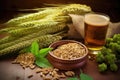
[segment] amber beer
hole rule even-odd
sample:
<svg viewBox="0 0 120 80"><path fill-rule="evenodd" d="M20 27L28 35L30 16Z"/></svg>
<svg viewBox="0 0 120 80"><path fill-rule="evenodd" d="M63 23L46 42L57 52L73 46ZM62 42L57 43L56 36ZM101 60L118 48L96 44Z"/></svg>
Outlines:
<svg viewBox="0 0 120 80"><path fill-rule="evenodd" d="M92 13L90 14L86 14L85 17L85 45L89 48L87 49L94 50L99 50L104 46L105 42L106 35L109 23L109 17L107 15L99 14Z"/></svg>

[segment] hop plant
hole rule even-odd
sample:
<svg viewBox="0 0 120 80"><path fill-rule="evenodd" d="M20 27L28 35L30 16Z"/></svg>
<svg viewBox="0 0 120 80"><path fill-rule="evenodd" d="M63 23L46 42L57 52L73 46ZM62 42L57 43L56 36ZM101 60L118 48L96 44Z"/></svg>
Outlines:
<svg viewBox="0 0 120 80"><path fill-rule="evenodd" d="M101 52L98 52L97 56L96 54L96 61L100 63L104 61L105 57L104 56Z"/></svg>
<svg viewBox="0 0 120 80"><path fill-rule="evenodd" d="M120 45L114 42L112 42L109 44L109 48L115 53L116 53L120 52Z"/></svg>
<svg viewBox="0 0 120 80"><path fill-rule="evenodd" d="M105 55L104 56L108 54L111 54L112 53L111 49L104 47L101 49L101 54Z"/></svg>
<svg viewBox="0 0 120 80"><path fill-rule="evenodd" d="M100 64L98 66L100 72L105 72L103 71L107 70L107 65L104 63Z"/></svg>
<svg viewBox="0 0 120 80"><path fill-rule="evenodd" d="M117 71L118 70L118 66L114 63L110 65L110 70L113 71Z"/></svg>
<svg viewBox="0 0 120 80"><path fill-rule="evenodd" d="M108 38L107 37L105 46L101 49L100 54L99 52L96 58L96 61L99 62L103 62L107 64L111 71L117 71L118 69L118 65L117 67L116 61L119 62L120 58L120 53L119 55L120 51L120 34L116 34L112 37L114 38ZM104 60L102 59L104 56Z"/></svg>
<svg viewBox="0 0 120 80"><path fill-rule="evenodd" d="M113 38L108 38L107 37L105 46L108 47L109 47L109 45L113 40Z"/></svg>
<svg viewBox="0 0 120 80"><path fill-rule="evenodd" d="M105 56L106 61L108 64L112 64L115 63L116 59L116 55L114 54L110 54Z"/></svg>
<svg viewBox="0 0 120 80"><path fill-rule="evenodd" d="M120 34L115 34L113 37L113 42L115 42L120 41Z"/></svg>

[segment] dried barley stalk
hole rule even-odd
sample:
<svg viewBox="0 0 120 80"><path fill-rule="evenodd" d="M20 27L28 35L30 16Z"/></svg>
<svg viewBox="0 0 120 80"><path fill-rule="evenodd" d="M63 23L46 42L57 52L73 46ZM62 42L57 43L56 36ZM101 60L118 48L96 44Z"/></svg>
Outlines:
<svg viewBox="0 0 120 80"><path fill-rule="evenodd" d="M6 27L8 28L4 28L0 30L0 33L4 33L12 30L19 29L16 27Z"/></svg>
<svg viewBox="0 0 120 80"><path fill-rule="evenodd" d="M4 38L0 39L0 44L3 44L11 41L16 39L18 37L9 36L5 36L7 37L2 37Z"/></svg>
<svg viewBox="0 0 120 80"><path fill-rule="evenodd" d="M84 14L92 11L90 7L86 5L78 4L70 4L68 5L62 9L62 13L65 14Z"/></svg>
<svg viewBox="0 0 120 80"><path fill-rule="evenodd" d="M5 24L5 25L10 26L14 26L18 24L30 21L37 20L41 19L50 14L52 14L56 12L58 10L54 9L45 9L47 10L36 12L38 13L34 13L26 15L20 17L14 18L10 20L6 23Z"/></svg>
<svg viewBox="0 0 120 80"><path fill-rule="evenodd" d="M51 28L44 29L35 33L30 34L17 39L8 43L2 44L0 45L0 49L4 49L5 48L19 43L20 42L27 40L29 40L33 38L37 37L48 34L52 34L58 32L62 30L66 27L65 24L61 24L61 25L56 26L58 27L54 26Z"/></svg>
<svg viewBox="0 0 120 80"><path fill-rule="evenodd" d="M41 24L35 24L34 26L22 28L17 29L9 31L8 33L14 36L22 36L27 34L32 33L36 31L40 31L39 30L51 27L56 26L60 23L52 21L43 21L41 22L39 23Z"/></svg>
<svg viewBox="0 0 120 80"><path fill-rule="evenodd" d="M75 14L84 14L92 11L90 6L89 6L82 4L46 4L44 5L49 6L57 8L61 11L62 15Z"/></svg>
<svg viewBox="0 0 120 80"><path fill-rule="evenodd" d="M11 46L4 49L0 50L0 56L14 52L18 51L26 47L30 46L33 41L35 41L35 40L39 42L43 42L47 40L47 39L51 39L51 38L56 36L53 35L45 35L35 38L25 41L22 42Z"/></svg>
<svg viewBox="0 0 120 80"><path fill-rule="evenodd" d="M39 48L43 48L47 47L52 43L54 42L62 39L62 36L56 36L52 37L47 39L47 40L40 42L39 43ZM21 50L20 49L19 53L26 53L26 48L25 48Z"/></svg>

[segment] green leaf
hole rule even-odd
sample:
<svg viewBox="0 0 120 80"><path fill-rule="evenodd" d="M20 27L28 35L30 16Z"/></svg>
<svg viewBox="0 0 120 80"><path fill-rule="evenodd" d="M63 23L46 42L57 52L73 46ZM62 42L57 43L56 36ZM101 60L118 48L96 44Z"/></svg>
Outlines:
<svg viewBox="0 0 120 80"><path fill-rule="evenodd" d="M48 53L48 52L52 50L52 48L44 48L39 51L39 55L42 57L45 57Z"/></svg>
<svg viewBox="0 0 120 80"><path fill-rule="evenodd" d="M92 80L94 79L90 76L86 74L82 73L80 75L80 80Z"/></svg>
<svg viewBox="0 0 120 80"><path fill-rule="evenodd" d="M31 45L31 53L32 53L36 56L38 56L39 50L39 45L37 41L33 41Z"/></svg>
<svg viewBox="0 0 120 80"><path fill-rule="evenodd" d="M46 58L40 57L38 58L36 58L35 64L39 66L40 67L44 67L42 68L47 67L52 67L52 66Z"/></svg>
<svg viewBox="0 0 120 80"><path fill-rule="evenodd" d="M69 78L66 80L78 80L78 78L74 77L73 78Z"/></svg>

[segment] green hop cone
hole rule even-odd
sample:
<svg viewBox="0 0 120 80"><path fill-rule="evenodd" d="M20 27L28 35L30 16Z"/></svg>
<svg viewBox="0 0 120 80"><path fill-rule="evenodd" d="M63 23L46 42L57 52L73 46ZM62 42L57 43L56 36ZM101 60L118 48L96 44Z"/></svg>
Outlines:
<svg viewBox="0 0 120 80"><path fill-rule="evenodd" d="M112 53L111 49L104 47L101 49L101 53L104 55L111 54Z"/></svg>
<svg viewBox="0 0 120 80"><path fill-rule="evenodd" d="M96 61L100 63L102 63L104 60L105 59L103 54L101 52L97 52L99 53L96 55Z"/></svg>
<svg viewBox="0 0 120 80"><path fill-rule="evenodd" d="M102 72L106 71L107 69L107 65L104 63L100 64L98 66L99 71Z"/></svg>
<svg viewBox="0 0 120 80"><path fill-rule="evenodd" d="M116 63L114 62L118 59L116 59L116 55L114 54L109 54L105 56L106 61L109 65L110 64Z"/></svg>
<svg viewBox="0 0 120 80"><path fill-rule="evenodd" d="M118 66L114 63L115 64L110 64L110 70L113 71L117 71L118 70Z"/></svg>

